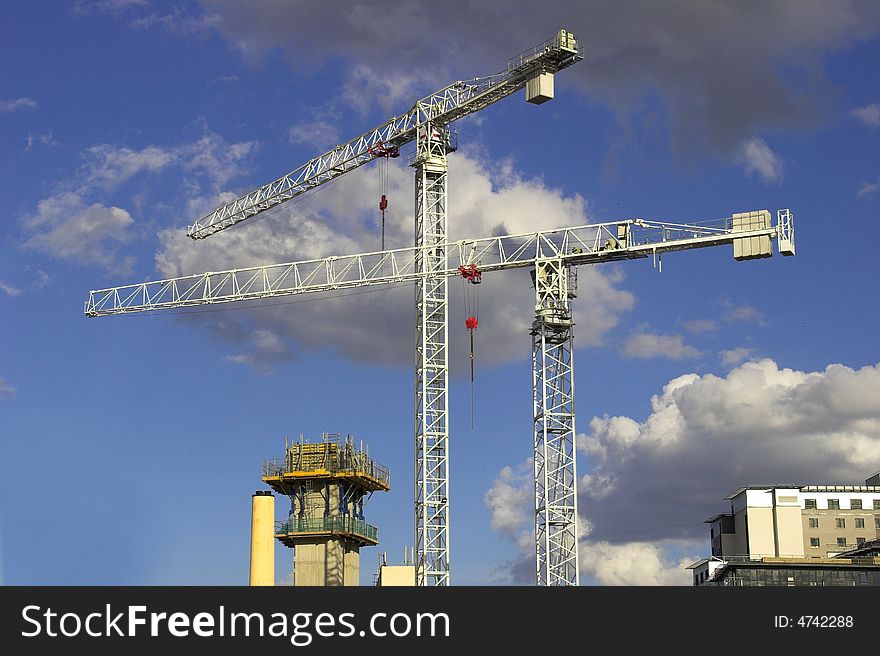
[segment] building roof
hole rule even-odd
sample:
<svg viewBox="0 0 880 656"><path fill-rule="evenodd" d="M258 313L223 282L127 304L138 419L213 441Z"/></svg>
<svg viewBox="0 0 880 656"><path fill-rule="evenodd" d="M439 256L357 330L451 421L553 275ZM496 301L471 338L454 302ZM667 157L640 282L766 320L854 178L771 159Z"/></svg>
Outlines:
<svg viewBox="0 0 880 656"><path fill-rule="evenodd" d="M740 494L748 490L758 490L787 489L801 489L807 486L799 484L785 483L787 484L759 485L752 485L739 488L725 497L726 500L731 500Z"/></svg>
<svg viewBox="0 0 880 656"><path fill-rule="evenodd" d="M744 486L732 492L725 497L726 500L731 500L748 490L761 490L763 491L775 489L795 489L805 492L835 492L839 493L848 492L880 492L880 486L868 485L861 485L821 484L807 485L787 483L785 484L763 485L756 485Z"/></svg>
<svg viewBox="0 0 880 656"><path fill-rule="evenodd" d="M706 519L703 523L712 523L722 517L733 517L733 512L720 512Z"/></svg>

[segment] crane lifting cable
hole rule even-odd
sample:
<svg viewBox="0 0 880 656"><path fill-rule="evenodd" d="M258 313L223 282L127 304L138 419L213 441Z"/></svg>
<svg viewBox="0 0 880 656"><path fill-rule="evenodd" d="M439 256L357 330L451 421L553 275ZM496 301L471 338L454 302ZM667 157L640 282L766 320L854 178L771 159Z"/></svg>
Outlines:
<svg viewBox="0 0 880 656"><path fill-rule="evenodd" d="M380 158L379 176L380 180L380 198L378 206L380 211L381 229L381 250L385 251L385 213L388 206L387 194L388 180L388 159L399 157L399 147L395 146L386 146L381 140L376 144L369 147L368 152L375 158Z"/></svg>
<svg viewBox="0 0 880 656"><path fill-rule="evenodd" d="M481 283L481 272L476 264L461 265L458 272L462 276L466 316L465 325L470 335L470 370L471 392L471 424L473 430L474 424L474 385L475 381L474 370L475 359L474 354L474 331L478 328L479 296L477 285Z"/></svg>

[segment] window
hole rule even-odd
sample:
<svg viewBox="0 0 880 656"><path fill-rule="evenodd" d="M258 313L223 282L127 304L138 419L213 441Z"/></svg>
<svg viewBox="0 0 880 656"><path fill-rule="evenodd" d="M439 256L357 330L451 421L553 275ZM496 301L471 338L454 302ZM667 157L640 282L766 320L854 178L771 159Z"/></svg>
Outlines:
<svg viewBox="0 0 880 656"><path fill-rule="evenodd" d="M873 500L873 509L876 510L880 510L880 499L877 499Z"/></svg>
<svg viewBox="0 0 880 656"><path fill-rule="evenodd" d="M875 527L879 529L880 529L880 517L876 517L878 518L875 518Z"/></svg>
<svg viewBox="0 0 880 656"><path fill-rule="evenodd" d="M810 529L815 529L819 528L819 519L817 518L808 518L808 525Z"/></svg>
<svg viewBox="0 0 880 656"><path fill-rule="evenodd" d="M865 527L865 523L864 518L855 518L855 528L860 529L864 529Z"/></svg>
<svg viewBox="0 0 880 656"><path fill-rule="evenodd" d="M850 502L850 508L852 509L856 509L861 510L862 508L862 500L860 499L851 499Z"/></svg>
<svg viewBox="0 0 880 656"><path fill-rule="evenodd" d="M820 545L820 539L817 537L811 537L810 540L810 546L813 547L819 547Z"/></svg>
<svg viewBox="0 0 880 656"><path fill-rule="evenodd" d="M811 499L807 498L809 499L805 499L805 509L817 509L817 503L816 499Z"/></svg>
<svg viewBox="0 0 880 656"><path fill-rule="evenodd" d="M862 537L857 537L856 540L858 546L861 546L865 544L866 540L866 538Z"/></svg>
<svg viewBox="0 0 880 656"><path fill-rule="evenodd" d="M836 521L836 527L839 528L845 528L846 526L845 518L837 518Z"/></svg>
<svg viewBox="0 0 880 656"><path fill-rule="evenodd" d="M837 546L841 547L845 547L847 544L846 538L844 537L838 537L837 540Z"/></svg>
<svg viewBox="0 0 880 656"><path fill-rule="evenodd" d="M828 499L828 509L838 510L840 508L838 499Z"/></svg>

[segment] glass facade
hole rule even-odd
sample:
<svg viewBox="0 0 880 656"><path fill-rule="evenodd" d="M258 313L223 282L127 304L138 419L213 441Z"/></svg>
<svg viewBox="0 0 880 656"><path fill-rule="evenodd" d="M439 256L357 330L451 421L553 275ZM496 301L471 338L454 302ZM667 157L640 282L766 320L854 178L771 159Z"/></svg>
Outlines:
<svg viewBox="0 0 880 656"><path fill-rule="evenodd" d="M880 569L869 570L824 568L820 569L800 568L730 567L718 584L725 586L755 587L760 586L841 586L846 587L869 586L880 586Z"/></svg>

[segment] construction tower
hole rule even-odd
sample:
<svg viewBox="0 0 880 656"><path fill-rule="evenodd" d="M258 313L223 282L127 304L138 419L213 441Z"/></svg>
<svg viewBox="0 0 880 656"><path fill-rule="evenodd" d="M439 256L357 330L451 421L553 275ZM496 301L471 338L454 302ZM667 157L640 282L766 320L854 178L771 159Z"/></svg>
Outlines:
<svg viewBox="0 0 880 656"><path fill-rule="evenodd" d="M323 433L321 442L309 443L302 440L287 444L285 458L265 460L263 464L262 480L276 492L290 498L290 508L287 520L275 522L274 535L281 543L294 549L293 581L295 586L324 586L359 585L359 549L378 544L378 529L364 521L364 502L376 491L388 491L391 487L389 470L372 460L362 444L358 447L350 435L341 441L339 435Z"/></svg>

